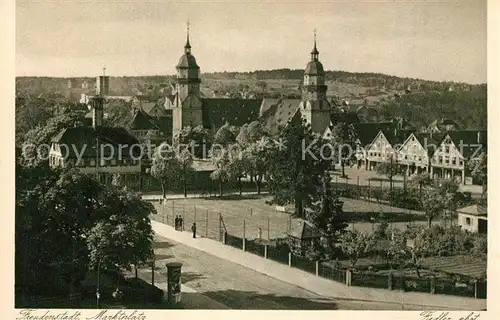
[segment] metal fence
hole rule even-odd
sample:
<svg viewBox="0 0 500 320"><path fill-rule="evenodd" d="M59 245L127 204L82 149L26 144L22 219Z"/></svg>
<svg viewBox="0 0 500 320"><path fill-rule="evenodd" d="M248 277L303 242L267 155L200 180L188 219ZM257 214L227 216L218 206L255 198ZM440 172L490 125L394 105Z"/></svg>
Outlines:
<svg viewBox="0 0 500 320"><path fill-rule="evenodd" d="M486 298L486 281L472 281L465 283L444 279L417 278L394 276L371 273L364 271L349 271L344 267L332 265L328 263L312 261L300 256L292 255L286 245L265 245L257 239L269 240L275 238L282 238L286 231L292 225L286 220L281 220L282 225L277 225L275 220L272 224L269 218L265 219L251 216L251 208L248 219L242 219L241 215L201 209L195 205L190 206L177 204L173 199L163 203L156 201L154 204L158 213L150 217L155 221L174 226L175 218L180 216L183 221L183 230L190 230L192 224L196 223L198 236L211 238L238 249L281 263L336 282L346 283L348 271L350 274L350 285L357 286L442 294L481 298Z"/></svg>
<svg viewBox="0 0 500 320"><path fill-rule="evenodd" d="M197 236L210 238L221 241L223 233L248 240L257 239L264 239L268 240L278 238L283 238L291 226L291 215L281 213L273 217L265 217L253 214L253 208L245 208L246 212L245 217L241 214L241 210L237 213L219 211L206 209L202 206L184 204L182 200L169 200L165 201L159 200L152 201L157 213L150 216L152 220L172 226L174 226L176 217L182 217L183 230L189 231L194 222L196 224Z"/></svg>

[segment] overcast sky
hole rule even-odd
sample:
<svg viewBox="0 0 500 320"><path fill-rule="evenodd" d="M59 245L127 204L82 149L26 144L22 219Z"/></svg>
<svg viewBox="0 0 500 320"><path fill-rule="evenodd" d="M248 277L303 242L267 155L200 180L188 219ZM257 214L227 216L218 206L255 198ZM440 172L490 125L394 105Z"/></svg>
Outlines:
<svg viewBox="0 0 500 320"><path fill-rule="evenodd" d="M485 0L435 1L354 1L263 3L244 1L203 1L187 3L160 1L121 0L117 1L78 1L18 0L16 8L16 72L18 76L96 76L104 64L111 75L162 75L175 73L175 66L183 51L186 35L186 20L191 21L191 40L192 50L203 72L218 71L241 71L283 68L304 68L310 57L313 41L313 30L317 28L317 37L320 59L327 70L342 70L356 72L375 72L434 80L448 80L475 83L486 82L487 17Z"/></svg>

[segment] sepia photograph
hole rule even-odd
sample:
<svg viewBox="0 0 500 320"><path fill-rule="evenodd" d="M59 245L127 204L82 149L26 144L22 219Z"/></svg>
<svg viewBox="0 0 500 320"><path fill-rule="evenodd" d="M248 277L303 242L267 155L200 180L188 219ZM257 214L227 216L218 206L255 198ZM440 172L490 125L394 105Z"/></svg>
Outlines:
<svg viewBox="0 0 500 320"><path fill-rule="evenodd" d="M76 312L46 313L53 309L91 310L92 319L143 319L149 310L356 310L419 311L423 320L454 320L439 316L455 309L474 320L487 308L489 263L488 218L488 154L487 1L280 1L84 1L16 0L15 5L15 143L15 169L14 258L14 303L19 319L65 318Z"/></svg>

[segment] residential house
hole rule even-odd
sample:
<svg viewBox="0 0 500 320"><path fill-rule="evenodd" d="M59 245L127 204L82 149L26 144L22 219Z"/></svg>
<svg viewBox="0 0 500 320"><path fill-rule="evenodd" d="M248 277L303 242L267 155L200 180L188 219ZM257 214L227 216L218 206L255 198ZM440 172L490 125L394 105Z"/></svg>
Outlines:
<svg viewBox="0 0 500 320"><path fill-rule="evenodd" d="M387 163L391 162L398 166L398 152L405 141L409 134L415 132L415 130L409 129L405 130L401 130L396 127L394 128L380 130L376 137L371 143L366 151L366 161L368 170L374 170L379 163Z"/></svg>
<svg viewBox="0 0 500 320"><path fill-rule="evenodd" d="M487 151L487 132L474 130L462 130L460 131L451 131L446 133L438 144L436 150L433 154L431 160L431 168L430 172L432 177L449 178L455 178L462 183L468 184L472 183L468 166L468 162L475 157L479 156L481 152Z"/></svg>
<svg viewBox="0 0 500 320"><path fill-rule="evenodd" d="M487 209L483 206L475 204L467 207L461 208L457 210L458 216L458 223L462 229L472 232L483 233L483 234L487 233Z"/></svg>
<svg viewBox="0 0 500 320"><path fill-rule="evenodd" d="M419 174L425 172L430 172L431 165L430 160L434 150L442 135L430 132L431 133L411 133L402 144L398 151L398 156L397 161L399 165L406 166L407 174L410 175Z"/></svg>
<svg viewBox="0 0 500 320"><path fill-rule="evenodd" d="M106 127L102 125L103 117L103 108L104 99L95 97L90 100L93 114L93 121L92 126L77 126L65 128L52 138L51 147L49 154L49 166L54 167L73 167L86 174L95 174L103 183L112 183L113 175L119 174L123 182L132 187L140 187L142 177L141 172L141 152L139 141L124 128L116 127Z"/></svg>

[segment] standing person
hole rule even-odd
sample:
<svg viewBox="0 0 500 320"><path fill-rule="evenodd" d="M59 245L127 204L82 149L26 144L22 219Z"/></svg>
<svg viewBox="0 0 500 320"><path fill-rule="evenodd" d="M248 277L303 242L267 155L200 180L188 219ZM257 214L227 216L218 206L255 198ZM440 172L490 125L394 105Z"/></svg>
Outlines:
<svg viewBox="0 0 500 320"><path fill-rule="evenodd" d="M192 227L191 228L191 229L193 233L193 238L196 238L196 223L193 223Z"/></svg>
<svg viewBox="0 0 500 320"><path fill-rule="evenodd" d="M258 239L262 239L262 229L259 225L258 230Z"/></svg>
<svg viewBox="0 0 500 320"><path fill-rule="evenodd" d="M183 221L183 217L181 216L179 216L179 225L180 231L183 231L184 229Z"/></svg>
<svg viewBox="0 0 500 320"><path fill-rule="evenodd" d="M175 230L179 230L179 216L177 216L179 215L175 216Z"/></svg>

